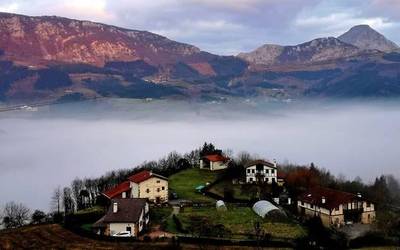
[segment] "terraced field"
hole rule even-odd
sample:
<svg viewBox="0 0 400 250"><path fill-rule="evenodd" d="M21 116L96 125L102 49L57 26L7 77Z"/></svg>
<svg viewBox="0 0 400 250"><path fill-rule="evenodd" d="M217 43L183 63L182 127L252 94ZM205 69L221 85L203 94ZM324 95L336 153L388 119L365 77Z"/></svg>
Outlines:
<svg viewBox="0 0 400 250"><path fill-rule="evenodd" d="M153 249L174 249L166 243L146 243L131 243L123 242L125 243L112 242L98 241L82 237L71 232L56 224L47 225L29 226L17 229L7 230L0 231L0 249L4 250L25 249L108 249L112 250L115 249L138 249L142 250Z"/></svg>

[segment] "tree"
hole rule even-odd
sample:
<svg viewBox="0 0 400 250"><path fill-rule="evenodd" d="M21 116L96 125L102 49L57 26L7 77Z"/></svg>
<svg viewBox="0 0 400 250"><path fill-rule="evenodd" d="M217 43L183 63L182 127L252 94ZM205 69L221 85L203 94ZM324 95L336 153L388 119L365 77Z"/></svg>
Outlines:
<svg viewBox="0 0 400 250"><path fill-rule="evenodd" d="M5 204L3 211L3 216L2 222L5 228L15 228L20 227L26 224L26 223L29 219L30 211L26 206L21 203L16 203L12 201Z"/></svg>
<svg viewBox="0 0 400 250"><path fill-rule="evenodd" d="M57 212L59 215L61 211L62 193L60 186L59 186L53 191L53 195L51 199L51 206L52 210Z"/></svg>
<svg viewBox="0 0 400 250"><path fill-rule="evenodd" d="M31 217L31 222L34 224L38 224L43 223L46 217L46 215L43 211L39 210L35 210Z"/></svg>
<svg viewBox="0 0 400 250"><path fill-rule="evenodd" d="M88 203L90 195L88 191L86 189L82 189L79 194L79 195L80 200L81 208L83 208L83 209L88 207Z"/></svg>
<svg viewBox="0 0 400 250"><path fill-rule="evenodd" d="M206 156L204 155L212 154L216 152L216 150L215 146L211 143L207 144L209 143L205 142L201 150L200 155L201 156Z"/></svg>
<svg viewBox="0 0 400 250"><path fill-rule="evenodd" d="M75 210L75 206L74 201L72 197L72 192L71 188L67 187L66 186L63 190L63 203L64 211L66 215L74 212Z"/></svg>
<svg viewBox="0 0 400 250"><path fill-rule="evenodd" d="M81 190L84 189L83 181L81 179L77 178L75 179L74 179L71 185L73 195L76 205L76 209L78 210L82 209L82 204L80 194ZM113 170L109 175L109 179L116 179L116 174ZM109 180L108 182L110 182Z"/></svg>

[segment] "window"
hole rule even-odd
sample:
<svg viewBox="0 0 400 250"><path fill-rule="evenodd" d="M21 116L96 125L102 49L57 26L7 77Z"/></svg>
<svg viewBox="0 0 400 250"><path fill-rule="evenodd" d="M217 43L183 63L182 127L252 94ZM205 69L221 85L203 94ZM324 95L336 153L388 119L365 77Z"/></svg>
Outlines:
<svg viewBox="0 0 400 250"><path fill-rule="evenodd" d="M132 232L131 231L131 227L129 225L127 228L126 226L126 231Z"/></svg>
<svg viewBox="0 0 400 250"><path fill-rule="evenodd" d="M147 187L146 192L146 193L150 193L150 191Z"/></svg>
<svg viewBox="0 0 400 250"><path fill-rule="evenodd" d="M269 182L269 178L265 178L265 181L268 182Z"/></svg>
<svg viewBox="0 0 400 250"><path fill-rule="evenodd" d="M160 192L160 188L157 188L157 192Z"/></svg>
<svg viewBox="0 0 400 250"><path fill-rule="evenodd" d="M253 175L255 172L255 170L253 168L252 171Z"/></svg>
<svg viewBox="0 0 400 250"><path fill-rule="evenodd" d="M250 173L252 171L249 169L247 169L247 173Z"/></svg>
<svg viewBox="0 0 400 250"><path fill-rule="evenodd" d="M159 181L158 179L156 183L160 183L160 179Z"/></svg>
<svg viewBox="0 0 400 250"><path fill-rule="evenodd" d="M275 174L275 170L273 169L271 169L271 174Z"/></svg>
<svg viewBox="0 0 400 250"><path fill-rule="evenodd" d="M272 178L272 182L276 182L276 179L274 178Z"/></svg>
<svg viewBox="0 0 400 250"><path fill-rule="evenodd" d="M253 178L249 178L249 181L252 182L253 182Z"/></svg>
<svg viewBox="0 0 400 250"><path fill-rule="evenodd" d="M165 187L163 185L162 190L165 190Z"/></svg>
<svg viewBox="0 0 400 250"><path fill-rule="evenodd" d="M312 205L311 203L310 208L313 209L314 207L313 203Z"/></svg>
<svg viewBox="0 0 400 250"><path fill-rule="evenodd" d="M366 202L366 207L368 207L368 209L371 205L371 203L370 202Z"/></svg>

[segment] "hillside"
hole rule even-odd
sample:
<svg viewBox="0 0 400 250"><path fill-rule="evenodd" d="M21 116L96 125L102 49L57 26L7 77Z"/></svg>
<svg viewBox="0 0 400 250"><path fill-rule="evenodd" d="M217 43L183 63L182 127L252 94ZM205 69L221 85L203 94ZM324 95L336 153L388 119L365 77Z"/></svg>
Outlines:
<svg viewBox="0 0 400 250"><path fill-rule="evenodd" d="M50 224L46 225L28 226L22 228L0 231L0 249L8 250L9 249L78 249L132 249L132 243L98 241L80 236L69 231L57 224ZM135 249L170 249L166 243L155 244L135 243Z"/></svg>

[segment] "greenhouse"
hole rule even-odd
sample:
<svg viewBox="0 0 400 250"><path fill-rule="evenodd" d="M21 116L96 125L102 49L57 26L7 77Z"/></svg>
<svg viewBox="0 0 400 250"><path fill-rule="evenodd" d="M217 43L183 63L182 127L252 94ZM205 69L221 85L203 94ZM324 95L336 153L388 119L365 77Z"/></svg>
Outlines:
<svg viewBox="0 0 400 250"><path fill-rule="evenodd" d="M252 208L255 213L264 218L264 217L272 212L276 212L281 213L280 209L274 205L270 202L265 200L263 200L256 202L253 206L253 208Z"/></svg>

